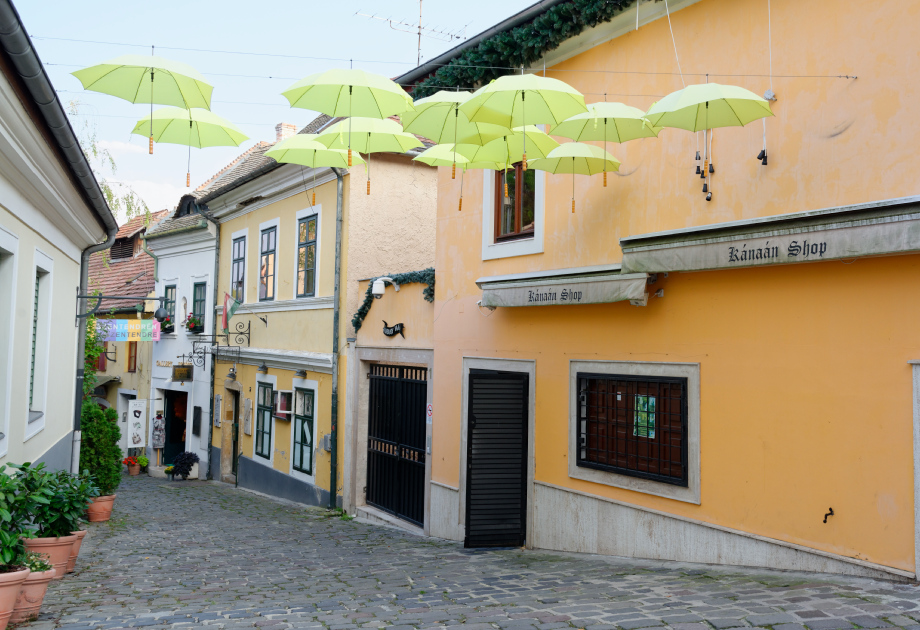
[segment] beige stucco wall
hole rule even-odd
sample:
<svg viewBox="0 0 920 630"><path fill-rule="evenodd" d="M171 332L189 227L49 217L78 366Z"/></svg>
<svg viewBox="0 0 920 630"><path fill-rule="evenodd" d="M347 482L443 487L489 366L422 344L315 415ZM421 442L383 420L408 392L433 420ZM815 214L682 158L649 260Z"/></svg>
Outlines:
<svg viewBox="0 0 920 630"><path fill-rule="evenodd" d="M73 420L77 329L73 320L76 310L76 287L79 283L79 262L66 255L43 236L21 221L4 207L0 205L0 235L17 243L17 252L12 257L4 257L0 280L0 299L5 302L0 319L0 431L9 434L7 452L0 455L0 463L34 461L39 459L53 446L72 431ZM43 254L51 259L51 265L47 328L40 325L39 332L44 328L47 332L46 373L36 373L36 395L44 382L44 395L36 397L34 407L44 412L43 418L33 425L28 424L32 328L36 261Z"/></svg>

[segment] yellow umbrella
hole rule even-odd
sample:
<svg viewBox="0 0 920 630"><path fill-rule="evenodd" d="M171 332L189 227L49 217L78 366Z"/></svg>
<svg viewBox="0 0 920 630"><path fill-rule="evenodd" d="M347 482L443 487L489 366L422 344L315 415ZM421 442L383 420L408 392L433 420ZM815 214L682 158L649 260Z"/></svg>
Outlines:
<svg viewBox="0 0 920 630"><path fill-rule="evenodd" d="M461 175L461 187L458 211L462 209L462 200L464 177L465 172L472 169L504 171L510 165L494 162L473 162L461 155L454 144L440 144L428 148L413 159L433 166L455 166L459 164L462 170Z"/></svg>
<svg viewBox="0 0 920 630"><path fill-rule="evenodd" d="M618 171L620 163L617 159L606 151L597 146L575 142L563 144L550 152L546 158L536 159L532 162L533 168L556 174L563 173L571 173L573 186L572 193L572 212L575 212L575 174L592 175L609 170Z"/></svg>
<svg viewBox="0 0 920 630"><path fill-rule="evenodd" d="M331 167L346 168L348 163L346 150L331 149L316 141L317 134L297 134L278 143L264 154L280 163L291 163L314 168L313 175L314 182L311 205L315 205L315 169L319 167ZM352 159L359 164L365 164L360 155Z"/></svg>

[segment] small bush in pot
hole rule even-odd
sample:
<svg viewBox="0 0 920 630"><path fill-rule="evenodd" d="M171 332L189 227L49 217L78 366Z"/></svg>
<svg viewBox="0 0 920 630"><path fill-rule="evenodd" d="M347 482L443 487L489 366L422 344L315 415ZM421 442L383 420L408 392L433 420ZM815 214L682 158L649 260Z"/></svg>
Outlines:
<svg viewBox="0 0 920 630"><path fill-rule="evenodd" d="M23 584L30 572L25 565L25 549L22 539L32 498L24 491L18 477L7 473L7 466L0 466L0 629L5 628Z"/></svg>
<svg viewBox="0 0 920 630"><path fill-rule="evenodd" d="M29 551L25 554L24 564L31 571L22 586L9 621L13 623L21 623L35 619L38 615L49 584L55 574L54 569L47 555Z"/></svg>
<svg viewBox="0 0 920 630"><path fill-rule="evenodd" d="M149 458L144 455L137 456L137 461L140 467L142 472L146 472L147 467L149 464Z"/></svg>
<svg viewBox="0 0 920 630"><path fill-rule="evenodd" d="M117 424L117 411L111 408L103 410L96 404L90 401L84 401L81 418L82 439L80 454L80 470L86 470L92 475L102 496L113 495L121 480L122 453L119 445L121 434Z"/></svg>
<svg viewBox="0 0 920 630"><path fill-rule="evenodd" d="M190 452L183 452L176 456L173 465L173 474L180 476L184 479L187 479L194 464L198 463L200 459L198 455Z"/></svg>

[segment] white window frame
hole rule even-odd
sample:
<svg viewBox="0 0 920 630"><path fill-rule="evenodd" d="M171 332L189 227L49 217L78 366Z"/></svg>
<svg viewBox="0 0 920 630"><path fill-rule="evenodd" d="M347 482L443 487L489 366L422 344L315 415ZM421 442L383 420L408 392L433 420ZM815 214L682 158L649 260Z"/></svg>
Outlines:
<svg viewBox="0 0 920 630"><path fill-rule="evenodd" d="M37 321L34 300L30 299L30 322L36 320L35 341L35 371L32 388L32 404L27 406L25 421L24 442L26 442L43 430L46 424L48 385L48 374L50 365L51 323L53 288L53 259L39 248L35 248L32 278L30 288L37 281L39 285L39 293ZM30 366L31 370L32 338L32 327L30 326L29 350ZM34 411L43 414L30 422L30 417Z"/></svg>
<svg viewBox="0 0 920 630"><path fill-rule="evenodd" d="M572 360L570 366L569 400L570 404L569 425L568 472L571 478L700 505L700 363L690 363L599 361L584 361ZM578 373L659 377L687 378L688 413L687 422L688 487L681 487L653 480L639 478L607 471L577 466L579 443L579 404Z"/></svg>
<svg viewBox="0 0 920 630"><path fill-rule="evenodd" d="M7 330L0 331L0 434L0 459L4 458L9 451L11 402L12 396L13 350L15 327L14 317L17 293L17 277L19 242L18 236L0 225L0 286L8 287L7 299L0 300L0 322L8 322Z"/></svg>
<svg viewBox="0 0 920 630"><path fill-rule="evenodd" d="M300 300L311 300L320 296L319 288L320 284L320 276L321 231L322 222L321 215L322 208L321 203L317 205L300 210L296 212L293 234L294 261L292 282L293 292L293 299ZM313 296L308 296L298 297L298 262L299 232L298 228L300 220L316 215L317 228L316 226L316 249L315 282L316 284Z"/></svg>
<svg viewBox="0 0 920 630"><path fill-rule="evenodd" d="M192 313L194 309L194 289L196 284L205 283L205 306L203 328L203 333L189 333L185 327L183 318L183 328L188 337L197 337L197 334L209 334L210 326L210 322L214 315L213 288L210 282L210 274L202 274L200 275L192 275L188 277L187 287L185 289L186 293L185 315ZM209 369L206 361L205 366L205 370ZM177 304L178 302L178 286L177 288Z"/></svg>
<svg viewBox="0 0 920 630"><path fill-rule="evenodd" d="M292 391L299 389L312 390L314 399L313 420L313 433L312 437L313 453L313 474L309 475L300 471L294 469L293 465L294 431L294 414L291 415L291 432L289 452L291 455L289 461L289 475L294 478L315 485L316 480L317 460L317 435L319 423L319 382L315 380L295 378L292 379Z"/></svg>
<svg viewBox="0 0 920 630"><path fill-rule="evenodd" d="M259 373L257 373L255 394L253 398L251 423L253 442L252 444L253 448L251 460L270 468L274 468L275 447L277 436L277 429L273 412L270 416L271 426L271 440L269 457L267 460L261 456L256 454L256 439L258 420L257 416L258 412L258 383L266 383L271 385L273 391L277 389L277 376ZM242 423L242 414L241 416L241 425Z"/></svg>
<svg viewBox="0 0 920 630"><path fill-rule="evenodd" d="M244 238L245 249L243 262L244 270L244 280L243 284L244 298L242 304L250 303L250 292L246 284L250 278L250 267L249 263L250 257L250 245L249 232L248 228L244 228L231 234L230 239L229 251L230 269L229 276L230 280L226 289L227 293L232 295L233 246L233 242L239 238Z"/></svg>
<svg viewBox="0 0 920 630"><path fill-rule="evenodd" d="M276 218L260 223L258 232L259 236L259 247L256 253L255 263L256 271L256 289L255 302L263 302L259 297L260 269L259 263L261 258L261 237L263 230L275 227L275 268L273 278L273 299L266 302L276 302L281 299L278 294L278 288L280 249L281 236L280 223L280 216ZM247 250L247 259L250 254ZM294 293L296 297L296 289Z"/></svg>
<svg viewBox="0 0 920 630"><path fill-rule="evenodd" d="M487 260L543 253L544 247L546 172L537 170L535 175L534 232L532 237L500 242L495 242L495 230L494 226L495 200L494 194L495 176L495 171L489 170L483 170L482 237L482 260Z"/></svg>

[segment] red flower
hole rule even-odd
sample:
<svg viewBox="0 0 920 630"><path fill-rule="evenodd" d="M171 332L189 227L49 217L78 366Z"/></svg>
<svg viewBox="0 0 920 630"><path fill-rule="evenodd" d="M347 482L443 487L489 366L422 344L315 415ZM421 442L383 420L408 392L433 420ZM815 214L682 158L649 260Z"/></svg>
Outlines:
<svg viewBox="0 0 920 630"><path fill-rule="evenodd" d="M132 456L128 457L127 457L121 462L124 464L130 466L138 466L139 464L136 457Z"/></svg>

